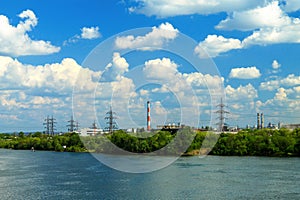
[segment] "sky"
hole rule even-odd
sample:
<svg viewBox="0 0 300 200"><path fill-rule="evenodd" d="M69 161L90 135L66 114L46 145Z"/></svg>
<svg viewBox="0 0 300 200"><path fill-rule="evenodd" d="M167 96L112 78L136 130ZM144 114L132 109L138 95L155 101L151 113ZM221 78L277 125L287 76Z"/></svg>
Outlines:
<svg viewBox="0 0 300 200"><path fill-rule="evenodd" d="M146 127L146 102L151 101L151 126L173 123L180 123L197 127L206 126L215 126L218 121L218 105L223 101L228 112L226 122L231 126L243 127L256 125L256 113L264 113L266 123L281 124L300 123L300 65L299 60L300 44L300 2L296 0L216 0L212 1L192 0L169 1L165 0L88 0L41 1L33 0L0 0L0 128L0 132L37 131L44 131L44 119L52 115L56 120L57 131L66 131L68 122L72 115L82 128L91 126L94 121L102 128L106 127L105 115L111 106L116 115L119 128Z"/></svg>

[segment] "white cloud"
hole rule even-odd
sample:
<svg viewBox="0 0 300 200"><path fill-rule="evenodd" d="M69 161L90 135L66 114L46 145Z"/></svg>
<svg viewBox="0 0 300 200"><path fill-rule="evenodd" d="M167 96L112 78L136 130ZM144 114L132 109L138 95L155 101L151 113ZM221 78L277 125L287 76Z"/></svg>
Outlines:
<svg viewBox="0 0 300 200"><path fill-rule="evenodd" d="M244 31L253 30L258 29L256 28L271 27L280 27L285 25L291 23L291 18L286 15L281 9L278 2L274 1L263 7L260 7L250 10L233 12L231 16L229 16L224 20L223 20L215 27L218 29L231 30L235 29Z"/></svg>
<svg viewBox="0 0 300 200"><path fill-rule="evenodd" d="M198 44L194 50L196 54L198 54L200 58L207 58L208 56L213 57L215 57L224 52L228 52L228 51L236 49L240 49L243 47L241 41L237 39L229 38L225 38L222 36L212 35L208 35L206 39Z"/></svg>
<svg viewBox="0 0 300 200"><path fill-rule="evenodd" d="M16 56L35 55L45 55L55 53L60 51L60 47L53 46L49 41L37 40L33 40L29 37L28 33L38 24L38 20L33 11L27 10L22 12L19 16L24 21L20 21L16 26L11 25L8 18L4 15L0 15L0 54Z"/></svg>
<svg viewBox="0 0 300 200"><path fill-rule="evenodd" d="M73 36L67 40L63 42L64 47L65 46L71 43L76 43L81 39L89 40L96 39L101 37L101 33L99 32L99 28L97 25L96 27L92 27L88 28L89 27L83 27L81 30L81 34L79 35L77 34Z"/></svg>
<svg viewBox="0 0 300 200"><path fill-rule="evenodd" d="M300 8L300 1L298 0L286 0L282 2L285 2L285 6L284 4L283 9L287 12L291 12L298 11Z"/></svg>
<svg viewBox="0 0 300 200"><path fill-rule="evenodd" d="M256 7L265 3L260 0L244 1L246 0L215 0L211 1L201 0L194 1L188 0L173 1L165 0L137 0L137 6L131 6L129 9L130 12L142 13L148 16L168 17L175 16L184 15L201 14L205 15L210 14L222 12L231 12L237 10L244 10Z"/></svg>
<svg viewBox="0 0 300 200"><path fill-rule="evenodd" d="M300 20L298 19L291 24L282 27L274 28L263 28L258 31L256 31L250 36L244 39L243 42L244 46L247 47L254 45L268 45L272 44L289 43L300 43Z"/></svg>
<svg viewBox="0 0 300 200"><path fill-rule="evenodd" d="M260 71L254 66L253 67L241 68L235 68L231 69L231 71L229 75L230 78L245 79L252 79L259 78L261 75Z"/></svg>
<svg viewBox="0 0 300 200"><path fill-rule="evenodd" d="M156 101L156 103L155 101L152 109L156 115L161 115L165 116L167 113L166 109L164 109L164 108L160 101Z"/></svg>
<svg viewBox="0 0 300 200"><path fill-rule="evenodd" d="M131 96L135 96L135 86L133 80L125 77L121 77L118 81L112 82L111 81L112 90L114 98L122 98L126 100L130 98ZM121 104L120 103L117 99L116 104L119 104L117 103ZM126 104L129 102L125 101L124 104Z"/></svg>
<svg viewBox="0 0 300 200"><path fill-rule="evenodd" d="M275 59L272 63L272 69L273 67L272 73L276 74L277 73L280 71L281 64L276 60Z"/></svg>
<svg viewBox="0 0 300 200"><path fill-rule="evenodd" d="M101 81L111 81L119 79L125 72L128 72L128 69L129 65L126 60L125 58L120 56L120 53L116 52L113 54L112 62L107 65L104 72L103 73L101 79Z"/></svg>
<svg viewBox="0 0 300 200"><path fill-rule="evenodd" d="M260 85L260 89L263 90L267 90L272 91L281 87L281 86L290 87L296 86L300 85L300 76L296 76L293 74L291 74L284 78L262 82Z"/></svg>
<svg viewBox="0 0 300 200"><path fill-rule="evenodd" d="M82 87L84 89L91 89L90 84L95 84L93 79L101 75L99 72L94 72L88 69L84 68L77 64L75 60L68 58L63 59L61 63L57 63L34 66L32 65L26 65L20 62L16 59L13 59L9 57L0 56L0 85L2 89L10 90L11 89L38 90L50 93L52 92L64 94L64 93L72 91L75 83ZM75 81L79 72L87 77L90 77L88 83L85 79L85 82L79 80Z"/></svg>
<svg viewBox="0 0 300 200"><path fill-rule="evenodd" d="M168 58L161 58L163 59L158 59L150 60L145 62L145 66L143 70L144 73L146 77L151 79L158 80L164 80L169 77L174 77L176 73L178 73L177 69L178 65L174 62L172 61Z"/></svg>
<svg viewBox="0 0 300 200"><path fill-rule="evenodd" d="M295 92L296 91L298 93L300 93L300 86L295 87L293 88Z"/></svg>
<svg viewBox="0 0 300 200"><path fill-rule="evenodd" d="M183 74L183 76L187 82L188 83L194 87L208 88L213 89L217 89L223 87L224 82L224 78L216 75L204 74L197 72L193 72L195 73Z"/></svg>
<svg viewBox="0 0 300 200"><path fill-rule="evenodd" d="M253 99L258 97L257 90L250 84L249 84L245 86L240 86L237 88L236 89L231 86L230 85L226 86L225 90L227 99L232 100L230 101L243 100L253 100Z"/></svg>
<svg viewBox="0 0 300 200"><path fill-rule="evenodd" d="M136 36L131 35L119 37L116 38L115 43L116 48L121 49L136 49L147 50L149 49L162 47L165 43L176 38L179 32L178 30L173 27L171 23L165 22L167 23L163 23L158 27L153 27L151 32L150 32L143 36Z"/></svg>
<svg viewBox="0 0 300 200"><path fill-rule="evenodd" d="M149 91L147 90L141 89L139 92L141 96L147 96L149 93Z"/></svg>
<svg viewBox="0 0 300 200"><path fill-rule="evenodd" d="M272 64L272 68L276 70L280 68L281 66L280 62L279 64L277 60L274 60Z"/></svg>
<svg viewBox="0 0 300 200"><path fill-rule="evenodd" d="M277 90L277 94L276 92L274 99L277 100L282 101L287 99L287 94L284 88L280 88Z"/></svg>
<svg viewBox="0 0 300 200"><path fill-rule="evenodd" d="M97 25L96 27L92 27L88 28L89 27L84 27L80 30L82 31L81 36L82 39L95 39L101 37L101 35L99 31L99 27Z"/></svg>
<svg viewBox="0 0 300 200"><path fill-rule="evenodd" d="M53 106L55 105L59 105L59 107L63 107L64 105L64 104L63 100L58 98L52 97L46 97L38 96L34 96L30 102L28 103L35 108L42 108L42 106L49 105Z"/></svg>
<svg viewBox="0 0 300 200"><path fill-rule="evenodd" d="M300 18L294 18L290 17L282 11L282 8L278 4L278 0L269 5L271 10L265 14L273 13L270 19L265 22L261 23L260 29L253 32L253 34L244 39L243 42L244 47L248 47L252 45L266 45L270 44L289 43L300 43ZM256 18L254 14L251 18L249 15L249 20L258 21L263 21ZM264 8L265 10L268 6Z"/></svg>
<svg viewBox="0 0 300 200"><path fill-rule="evenodd" d="M278 1L272 1L271 3L263 4L259 7L235 12L217 25L215 28L233 30L231 29L245 30L254 30L253 33L242 40L231 38L225 38L222 36L210 35L196 47L195 51L202 58L206 56L200 47L207 51L212 57L218 56L222 53L224 53L234 49L244 49L256 45L268 45L286 43L300 43L300 18L289 17L282 9L285 7L283 5L279 5Z"/></svg>

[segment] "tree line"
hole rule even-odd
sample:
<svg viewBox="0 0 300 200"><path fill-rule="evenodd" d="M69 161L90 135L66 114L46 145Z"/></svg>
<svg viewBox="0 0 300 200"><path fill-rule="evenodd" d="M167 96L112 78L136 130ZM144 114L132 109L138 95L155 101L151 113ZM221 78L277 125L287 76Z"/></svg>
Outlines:
<svg viewBox="0 0 300 200"><path fill-rule="evenodd" d="M236 134L224 133L217 135L211 132L205 132L195 131L188 127L183 128L185 129L180 130L175 134L165 131L134 133L127 133L121 130L116 131L112 134L80 137L77 133L68 133L61 135L50 136L38 132L33 134L25 135L21 132L17 134L0 134L0 148L21 149L31 149L32 147L36 150L65 151L74 152L118 153L122 153L121 148L123 152L146 153L157 152L157 155L191 155L195 152L199 152L200 148L209 148L209 155L234 156L300 156L300 129L296 129L292 131L287 129L273 130L269 129L255 130L242 130Z"/></svg>
<svg viewBox="0 0 300 200"><path fill-rule="evenodd" d="M0 148L14 149L19 150L26 150L30 149L39 150L58 151L60 152L64 151L73 152L82 152L87 151L80 139L79 135L76 133L68 133L61 135L56 135L52 136L47 134L43 134L40 132L35 133L26 135L22 132L16 134L0 134Z"/></svg>

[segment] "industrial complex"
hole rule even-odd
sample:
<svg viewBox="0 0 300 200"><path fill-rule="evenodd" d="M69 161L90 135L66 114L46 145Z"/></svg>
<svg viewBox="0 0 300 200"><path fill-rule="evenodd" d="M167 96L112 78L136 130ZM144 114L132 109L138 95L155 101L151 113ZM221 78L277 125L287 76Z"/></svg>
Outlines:
<svg viewBox="0 0 300 200"><path fill-rule="evenodd" d="M119 130L116 120L116 112L113 111L110 105L110 110L106 113L105 120L107 126L103 129L98 127L95 120L89 128L79 128L79 122L74 120L72 115L68 122L67 127L68 132L76 132L83 136L94 136L98 134L112 134L114 130ZM142 128L136 128L126 129L125 131L134 133L147 131L147 132L160 130L167 131L172 133L176 133L179 129L185 126L179 122L174 122L161 125L157 125L156 128L151 127L151 105L150 101L147 101L146 108L146 129ZM231 113L225 110L225 106L226 107L221 98L221 102L216 106L219 108L215 113L219 114L218 119L219 121L216 125L218 126L215 129L211 127L202 128L196 127L197 130L202 131L212 130L216 132L223 132L236 133L241 129L237 127L230 128L225 122L226 116ZM251 126L247 125L245 129L262 129L266 128L271 129L277 129L284 128L292 130L298 128L300 128L300 124L283 124L280 122L274 124L270 122L265 126L265 117L264 113L257 113L256 118L257 122L255 126ZM54 135L56 131L56 120L53 116L49 117L48 115L43 124L45 129L44 133L51 135Z"/></svg>

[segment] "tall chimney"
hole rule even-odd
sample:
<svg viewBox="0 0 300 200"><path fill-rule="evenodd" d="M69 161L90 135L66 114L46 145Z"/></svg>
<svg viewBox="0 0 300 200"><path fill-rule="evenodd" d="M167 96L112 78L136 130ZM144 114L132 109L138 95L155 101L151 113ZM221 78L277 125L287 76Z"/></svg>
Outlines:
<svg viewBox="0 0 300 200"><path fill-rule="evenodd" d="M261 124L260 121L260 113L257 113L257 129L260 129Z"/></svg>
<svg viewBox="0 0 300 200"><path fill-rule="evenodd" d="M150 131L151 130L150 121L151 123L150 114L150 101L147 101L147 131Z"/></svg>

